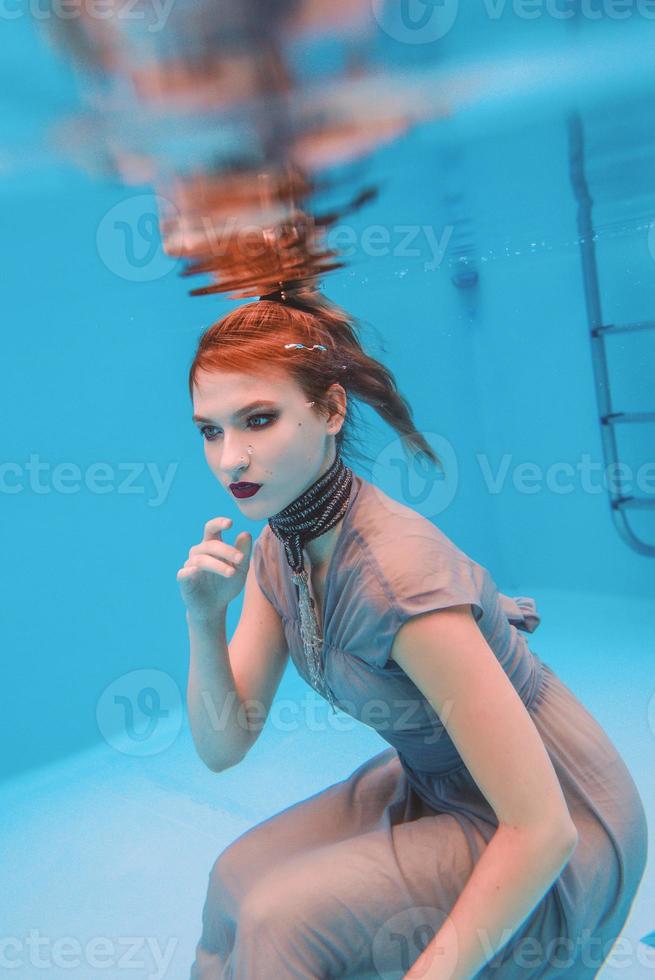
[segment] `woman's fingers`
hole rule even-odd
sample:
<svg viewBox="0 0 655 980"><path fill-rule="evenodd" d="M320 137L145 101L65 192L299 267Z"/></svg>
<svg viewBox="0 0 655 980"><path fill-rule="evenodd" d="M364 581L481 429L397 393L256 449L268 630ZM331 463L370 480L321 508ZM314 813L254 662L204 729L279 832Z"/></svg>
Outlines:
<svg viewBox="0 0 655 980"><path fill-rule="evenodd" d="M225 575L233 575L236 571L233 565L226 561L204 553L196 553L193 558L187 559L184 567L199 568L211 571Z"/></svg>
<svg viewBox="0 0 655 980"><path fill-rule="evenodd" d="M203 541L206 541L220 539L221 532L225 530L232 522L231 518L222 516L218 516L207 521L204 527Z"/></svg>
<svg viewBox="0 0 655 980"><path fill-rule="evenodd" d="M207 539L191 547L189 553L189 558L198 554L207 554L219 559L239 565L243 558L243 554L236 548L230 545L225 542L214 539Z"/></svg>

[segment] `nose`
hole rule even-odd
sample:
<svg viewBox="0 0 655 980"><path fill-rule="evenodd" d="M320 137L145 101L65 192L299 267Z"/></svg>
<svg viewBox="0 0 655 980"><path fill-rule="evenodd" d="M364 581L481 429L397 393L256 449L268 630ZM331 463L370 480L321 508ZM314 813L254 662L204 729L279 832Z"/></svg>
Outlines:
<svg viewBox="0 0 655 980"><path fill-rule="evenodd" d="M245 445L237 439L228 440L224 438L221 457L221 467L225 474L229 482L238 482L241 478L241 474L248 468L250 456Z"/></svg>

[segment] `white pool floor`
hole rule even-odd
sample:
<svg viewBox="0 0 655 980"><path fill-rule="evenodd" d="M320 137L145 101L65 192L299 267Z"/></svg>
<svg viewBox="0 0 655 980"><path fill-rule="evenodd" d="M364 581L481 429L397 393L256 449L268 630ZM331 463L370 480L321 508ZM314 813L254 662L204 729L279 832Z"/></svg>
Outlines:
<svg viewBox="0 0 655 980"><path fill-rule="evenodd" d="M169 747L152 755L136 756L102 743L96 748L0 784L0 821L2 841L0 931L3 944L0 974L18 980L93 980L188 980L197 940L209 871L216 857L230 841L261 820L349 775L361 762L388 747L374 732L352 721L330 724L328 709L289 666L276 697L316 699L318 724L268 725L243 763L218 775L206 769L196 755L186 719L169 719L177 734ZM535 634L527 635L531 648L556 671L603 726L623 756L642 795L652 835L655 806L655 600L521 588L520 593L535 596L542 621ZM649 844L649 863L626 926L599 975L605 980L655 980L655 881L652 848Z"/></svg>

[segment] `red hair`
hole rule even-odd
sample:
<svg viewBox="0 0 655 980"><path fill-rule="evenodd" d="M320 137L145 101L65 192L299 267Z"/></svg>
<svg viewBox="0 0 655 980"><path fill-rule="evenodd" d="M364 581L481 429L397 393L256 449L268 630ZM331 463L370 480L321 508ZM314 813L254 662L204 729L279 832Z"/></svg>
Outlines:
<svg viewBox="0 0 655 980"><path fill-rule="evenodd" d="M404 449L416 455L423 453L436 465L443 468L437 455L414 425L410 406L398 391L393 375L382 363L366 354L358 338L358 327L354 318L318 292L289 293L290 301L260 300L236 308L214 323L201 335L189 372L188 385L191 398L199 371L223 370L256 375L271 371L288 373L300 387L316 412L325 414L338 411L326 391L334 382L341 384L348 395L367 403L400 435ZM351 401L349 397L344 423L335 437L337 447L345 459L358 457L372 461L363 452L354 450L355 429L352 422ZM323 344L328 350L285 349L284 343ZM303 305L302 309L293 305L294 297Z"/></svg>

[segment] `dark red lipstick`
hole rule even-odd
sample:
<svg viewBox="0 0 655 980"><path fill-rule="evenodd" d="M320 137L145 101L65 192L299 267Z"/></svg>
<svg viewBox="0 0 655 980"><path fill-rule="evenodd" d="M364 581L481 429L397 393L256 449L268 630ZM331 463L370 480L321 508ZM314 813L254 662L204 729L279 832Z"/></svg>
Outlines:
<svg viewBox="0 0 655 980"><path fill-rule="evenodd" d="M261 485L256 483L239 482L230 484L229 487L235 497L240 498L251 497L260 489Z"/></svg>

